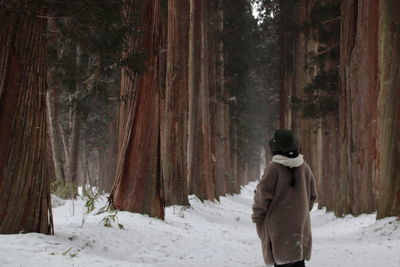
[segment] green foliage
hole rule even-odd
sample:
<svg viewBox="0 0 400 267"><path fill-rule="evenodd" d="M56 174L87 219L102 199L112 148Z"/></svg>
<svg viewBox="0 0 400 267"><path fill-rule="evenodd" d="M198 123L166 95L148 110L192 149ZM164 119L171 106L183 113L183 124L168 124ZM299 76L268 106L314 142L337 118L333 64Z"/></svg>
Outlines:
<svg viewBox="0 0 400 267"><path fill-rule="evenodd" d="M96 190L95 192L91 186L88 190L84 186L82 194L84 199L86 199L85 205L86 209L85 213L88 214L94 210L95 208L95 204L99 198L100 196L100 195Z"/></svg>
<svg viewBox="0 0 400 267"><path fill-rule="evenodd" d="M62 253L63 256L66 256L72 249L72 247L70 247L70 248L63 252Z"/></svg>
<svg viewBox="0 0 400 267"><path fill-rule="evenodd" d="M94 210L95 210L95 204L100 197L100 195L98 191L94 189L92 188L94 187L88 186L89 187L84 186L82 189L82 198L87 201L85 201L85 206L86 210L83 215L81 227L83 227L84 224L88 215Z"/></svg>
<svg viewBox="0 0 400 267"><path fill-rule="evenodd" d="M339 91L339 75L338 68L340 55L340 32L341 4L341 0L323 0L314 2L310 15L311 19L307 26L307 30L311 32L317 33L312 36L318 43L318 52L307 54L307 62L306 69L316 69L318 73L311 82L304 87L304 94L302 98L292 97L291 101L291 105L294 110L301 113L303 117L318 119L330 116L334 117L338 115ZM305 36L310 39L311 36Z"/></svg>
<svg viewBox="0 0 400 267"><path fill-rule="evenodd" d="M72 247L70 247L70 248L63 252L62 253L63 256L67 256L67 255L71 257L72 258L76 257L78 255L78 251L77 253L70 253L72 249Z"/></svg>
<svg viewBox="0 0 400 267"><path fill-rule="evenodd" d="M322 118L326 116L337 116L339 109L339 101L338 82L339 78L338 70L334 71L328 72L321 71L304 89L305 94L303 99L293 97L291 101L292 108L296 111L300 111L303 117L308 118Z"/></svg>
<svg viewBox="0 0 400 267"><path fill-rule="evenodd" d="M316 40L321 44L328 44L332 42L332 39L336 41L338 36L340 36L340 30L341 8L341 0L323 0L314 2L314 3L311 9L310 17L311 19L307 26L312 29L317 31Z"/></svg>
<svg viewBox="0 0 400 267"><path fill-rule="evenodd" d="M113 209L111 205L107 205L99 210L100 211L95 214L97 215L106 213L106 214L100 222L103 226L110 228L116 227L121 230L125 230L123 224L119 223L118 215L117 217L118 211L114 209Z"/></svg>
<svg viewBox="0 0 400 267"><path fill-rule="evenodd" d="M338 70L329 72L322 71L314 78L312 82L307 85L303 91L307 94L311 94L316 91L320 91L322 92L324 91L328 93L333 93L338 91L339 74Z"/></svg>
<svg viewBox="0 0 400 267"><path fill-rule="evenodd" d="M53 181L50 185L50 190L51 194L53 194L63 199L71 199L76 198L77 194L77 185L73 183L66 182L62 180L55 180L57 181Z"/></svg>

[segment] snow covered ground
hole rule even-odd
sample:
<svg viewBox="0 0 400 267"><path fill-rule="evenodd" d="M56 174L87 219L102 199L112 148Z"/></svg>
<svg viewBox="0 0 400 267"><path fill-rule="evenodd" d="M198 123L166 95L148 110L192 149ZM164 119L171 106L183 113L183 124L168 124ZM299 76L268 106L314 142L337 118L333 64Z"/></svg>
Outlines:
<svg viewBox="0 0 400 267"><path fill-rule="evenodd" d="M252 200L255 182L242 189L242 195L223 197L219 203L207 202L203 203L194 197L190 197L191 208L182 211L180 207L166 209L166 221L162 221L145 216L126 212L117 212L118 220L125 229L109 228L99 224L106 214L95 215L96 211L90 213L82 228L82 220L85 201L66 201L54 209L55 236L35 234L0 235L0 266L22 266L26 267L47 266L157 266L170 267L183 266L187 267L252 266L263 266L260 244L253 225L250 220ZM312 218L314 242L313 258L306 266L313 267L328 267L346 266L359 267L400 266L400 222L393 217L376 222L374 214L355 217L349 216L339 219L321 210L312 210ZM96 203L97 209L105 205L107 199L103 198ZM73 205L75 215L72 216Z"/></svg>

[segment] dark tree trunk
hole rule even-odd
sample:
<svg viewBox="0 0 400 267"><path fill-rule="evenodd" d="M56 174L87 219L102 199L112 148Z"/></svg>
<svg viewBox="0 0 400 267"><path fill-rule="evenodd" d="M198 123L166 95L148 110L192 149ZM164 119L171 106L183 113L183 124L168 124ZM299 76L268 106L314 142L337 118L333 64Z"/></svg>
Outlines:
<svg viewBox="0 0 400 267"><path fill-rule="evenodd" d="M321 122L321 150L320 155L321 173L319 178L318 191L318 208L326 207L328 211L334 211L338 206L337 199L340 199L339 184L340 168L339 119L338 110L334 109L322 117ZM326 47L335 47L335 49L319 56L319 74L326 73L332 75L338 72L340 57L338 54L340 41L340 35L338 32L340 28L340 19L332 15L321 23L318 33L319 48L318 51L328 51ZM319 95L328 99L338 100L340 92L338 87L330 90L320 90ZM335 14L339 15L341 11L340 6L340 0L331 0L324 2L332 6L331 11ZM331 84L336 84L336 75L334 80L328 82ZM325 37L328 33L330 38Z"/></svg>
<svg viewBox="0 0 400 267"><path fill-rule="evenodd" d="M378 212L377 219L389 216L400 216L400 171L399 167L400 153L400 145L399 141L400 133L400 52L400 2L395 0L387 0L385 1L380 1L379 40L379 55L380 77L378 115L378 126L379 131L378 136L378 140L380 169L379 174L380 180Z"/></svg>
<svg viewBox="0 0 400 267"><path fill-rule="evenodd" d="M161 141L161 150L162 168L166 201L166 205L189 205L188 198L186 158L187 158L188 112L188 62L190 10L189 0L169 0L168 5L167 69L166 78L166 86L164 114Z"/></svg>
<svg viewBox="0 0 400 267"><path fill-rule="evenodd" d="M189 121L188 144L188 180L189 192L195 194L202 200L214 200L215 196L212 166L212 159L210 103L209 62L209 36L208 32L210 7L206 1L198 1L190 0L190 13L189 50Z"/></svg>
<svg viewBox="0 0 400 267"><path fill-rule="evenodd" d="M80 135L80 120L78 112L78 110L74 110L76 111L73 111L72 119L71 132L69 144L69 160L67 161L67 165L68 173L67 182L74 184L74 188L78 186L78 169L79 163L78 165L80 151L79 147ZM77 195L77 190L76 193Z"/></svg>
<svg viewBox="0 0 400 267"><path fill-rule="evenodd" d="M3 1L0 7L0 58L0 192L0 234L14 234L22 232L37 232L49 234L53 232L52 225L49 180L47 169L47 146L50 145L46 135L46 20L37 17L38 12L32 15L23 13L13 17L6 15L7 8L15 8L10 1ZM32 0L26 3L31 4Z"/></svg>
<svg viewBox="0 0 400 267"><path fill-rule="evenodd" d="M200 31L200 1L190 0L190 14L189 37L189 55L188 62L189 72L188 95L189 99L188 105L189 109L188 120L188 136L187 159L187 165L188 185L189 193L192 194L196 192L198 197L202 198L206 198L206 194L196 189L198 184L201 180L203 170L200 165L201 161L200 151L200 145L202 141L199 124L200 120L199 100L199 94L200 90L199 85L200 77L199 79L200 65Z"/></svg>
<svg viewBox="0 0 400 267"><path fill-rule="evenodd" d="M376 132L377 105L378 45L378 25L379 5L378 1L362 1L352 0L342 2L342 15L340 75L340 89L341 93L339 105L340 113L340 142L341 146L339 183L340 187L340 195L339 204L336 210L336 215L352 214L356 215L375 211L375 186L377 165Z"/></svg>
<svg viewBox="0 0 400 267"><path fill-rule="evenodd" d="M223 42L220 37L223 33L223 22L224 17L222 0L218 0L210 11L212 15L210 19L213 23L210 28L209 34L210 36L209 44L210 56L210 66L209 70L210 76L211 106L212 146L212 152L213 174L215 186L215 195L217 199L222 196L227 194L227 175L226 162L228 159L225 152L227 143L229 136L226 136L225 127L230 124L226 117L226 92L224 78L224 51Z"/></svg>
<svg viewBox="0 0 400 267"><path fill-rule="evenodd" d="M203 139L202 148L202 163L203 175L202 183L204 183L206 195L208 200L215 200L214 179L212 169L212 147L211 138L212 132L211 125L210 108L211 110L210 97L211 87L209 70L211 66L210 61L210 40L209 31L211 7L207 1L203 1L201 4L201 46L201 70L200 74L201 78L200 85L200 93L201 125L202 141Z"/></svg>
<svg viewBox="0 0 400 267"><path fill-rule="evenodd" d="M108 138L109 142L103 147L104 150L102 150L98 153L99 171L99 180L98 182L100 190L106 192L111 192L115 176L117 161L117 151L118 147L117 132L116 108L113 108L113 112L111 114L113 118L110 123L108 129L109 135L108 133Z"/></svg>

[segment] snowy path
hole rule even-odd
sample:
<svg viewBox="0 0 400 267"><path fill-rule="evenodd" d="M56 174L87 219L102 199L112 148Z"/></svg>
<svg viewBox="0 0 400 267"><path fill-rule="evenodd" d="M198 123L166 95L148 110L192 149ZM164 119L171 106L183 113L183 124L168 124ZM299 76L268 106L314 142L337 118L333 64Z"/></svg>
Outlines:
<svg viewBox="0 0 400 267"><path fill-rule="evenodd" d="M84 201L75 201L75 216L71 216L72 210L72 201L67 201L64 205L54 209L56 236L48 236L36 234L14 235L0 235L0 266L24 266L28 267L45 266L158 266L168 267L183 266L187 267L238 266L263 266L260 243L256 235L254 226L250 220L252 197L255 184L253 183L244 188L241 195L221 198L221 203L206 202L202 203L192 196L191 201L192 207L182 212L179 208L167 208L165 222L150 218L146 216L124 212L118 212L119 221L126 229L107 228L99 224L104 215L89 215L83 228L81 228ZM357 267L400 266L400 222L392 218L375 222L374 215L365 215L355 218L350 216L336 220L333 215L314 209L312 216L314 243L313 258L307 263L307 267L324 267L348 266ZM105 199L96 204L97 208L103 206Z"/></svg>

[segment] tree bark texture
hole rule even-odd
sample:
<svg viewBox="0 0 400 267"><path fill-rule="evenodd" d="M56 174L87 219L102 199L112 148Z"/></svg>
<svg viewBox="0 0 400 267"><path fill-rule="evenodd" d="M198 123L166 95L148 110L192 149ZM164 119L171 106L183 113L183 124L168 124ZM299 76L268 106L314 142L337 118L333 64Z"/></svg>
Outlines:
<svg viewBox="0 0 400 267"><path fill-rule="evenodd" d="M133 73L126 68L122 69L121 86L121 97L124 99L120 109L119 122L119 142L118 163L115 182L110 197L113 207L117 209L146 214L164 219L164 199L162 189L163 184L161 175L160 152L160 94L166 78L162 74L165 52L165 35L166 17L159 0L145 1L132 1L128 2L125 12L129 15L135 15L140 23L140 31L133 31L128 38L127 48L132 50L139 49L146 53L143 64L144 68L141 72Z"/></svg>
<svg viewBox="0 0 400 267"><path fill-rule="evenodd" d="M55 177L52 178L55 180L61 179L59 180L65 181L65 177L64 170L63 161L60 149L61 145L60 137L57 124L58 124L57 108L55 102L56 96L54 88L49 88L47 92L46 98L47 110L48 121L50 142L52 151L52 158L54 166Z"/></svg>
<svg viewBox="0 0 400 267"><path fill-rule="evenodd" d="M230 132L231 133L230 138L231 142L230 153L231 164L230 165L231 170L231 174L229 177L229 179L230 193L235 194L239 194L240 192L240 170L239 172L240 166L240 158L238 155L238 148L237 127L236 125L232 123L231 125Z"/></svg>
<svg viewBox="0 0 400 267"><path fill-rule="evenodd" d="M378 219L389 216L400 216L400 171L399 167L400 153L400 145L399 141L400 133L400 49L400 2L395 0L388 0L386 1L380 1L379 38L379 59L380 73L379 90L378 113L378 136L379 158L380 166L379 171L380 183L379 192Z"/></svg>
<svg viewBox="0 0 400 267"><path fill-rule="evenodd" d="M334 211L339 207L337 201L340 197L339 184L340 169L339 130L339 121L337 117L330 116L322 120L322 150L321 167L322 171L318 186L318 208L326 207L328 211Z"/></svg>
<svg viewBox="0 0 400 267"><path fill-rule="evenodd" d="M210 75L211 105L212 145L212 152L213 174L215 186L215 195L217 199L221 196L226 195L228 191L227 186L228 179L227 172L228 171L226 161L229 159L225 153L229 137L229 133L224 132L226 125L229 125L229 119L226 118L226 107L227 98L224 77L224 61L223 42L221 37L223 32L223 22L224 16L222 0L219 0L211 10L211 16L209 20L211 24L210 31L209 30L210 38L209 46L210 54L210 66L209 71Z"/></svg>
<svg viewBox="0 0 400 267"><path fill-rule="evenodd" d="M189 49L189 122L187 159L188 157L188 182L189 192L195 194L202 200L215 200L215 194L212 159L212 134L210 112L210 82L209 75L210 59L209 51L210 47L209 42L209 30L210 6L208 1L200 1L190 0L190 7Z"/></svg>
<svg viewBox="0 0 400 267"><path fill-rule="evenodd" d="M75 109L72 113L71 136L70 134L69 143L69 156L67 162L67 169L68 171L67 182L72 183L76 188L78 185L78 165L80 150L79 144L80 138L80 118L78 110Z"/></svg>
<svg viewBox="0 0 400 267"><path fill-rule="evenodd" d="M376 134L377 130L376 122L377 114L378 37L379 1L370 1L352 0L342 2L342 22L340 55L340 88L341 92L339 104L340 114L340 141L341 145L339 186L340 196L338 208L336 210L336 215L352 214L356 215L375 211L375 196L377 161Z"/></svg>
<svg viewBox="0 0 400 267"><path fill-rule="evenodd" d="M319 177L318 190L318 208L326 207L327 211L334 211L338 206L337 200L340 197L339 186L340 166L339 121L338 111L334 113L332 111L321 118L321 148L320 156L321 172ZM321 30L330 33L330 36L328 40L323 40L323 46L319 47L319 51L326 49L326 47L334 47L340 44L340 34L335 34L340 25L340 20L335 22L324 24ZM336 56L331 54L323 56L322 61L320 64L319 72L332 73L336 73L339 67L340 55ZM333 92L328 92L324 91L318 93L321 95L325 95L327 97L332 97L339 98L339 87ZM326 3L337 6L335 12L340 13L340 0L330 0ZM318 37L324 34L317 31Z"/></svg>
<svg viewBox="0 0 400 267"><path fill-rule="evenodd" d="M162 124L161 149L162 170L165 193L166 205L189 205L188 199L187 174L186 162L187 154L188 114L188 62L190 11L189 0L170 0L168 3L168 23L167 46L167 61L166 84L165 100Z"/></svg>
<svg viewBox="0 0 400 267"><path fill-rule="evenodd" d="M283 128L285 127L290 128L292 123L292 110L290 106L291 99L293 98L294 80L294 54L296 43L296 35L295 31L289 29L290 25L294 23L293 21L296 16L296 6L288 0L281 0L280 3L281 16L279 36L281 45L280 54L281 61L280 84L280 118L279 127Z"/></svg>
<svg viewBox="0 0 400 267"><path fill-rule="evenodd" d="M46 20L36 17L44 11L31 14L20 14L16 16L10 16L6 14L8 3L13 8L11 1L7 1L1 5L0 16L0 22L2 26L0 30L0 144L0 205L0 234L14 234L22 232L38 232L48 234L53 232L52 226L49 181L47 170L47 148L49 141L46 136L47 129L46 122ZM31 4L32 0L26 3Z"/></svg>

